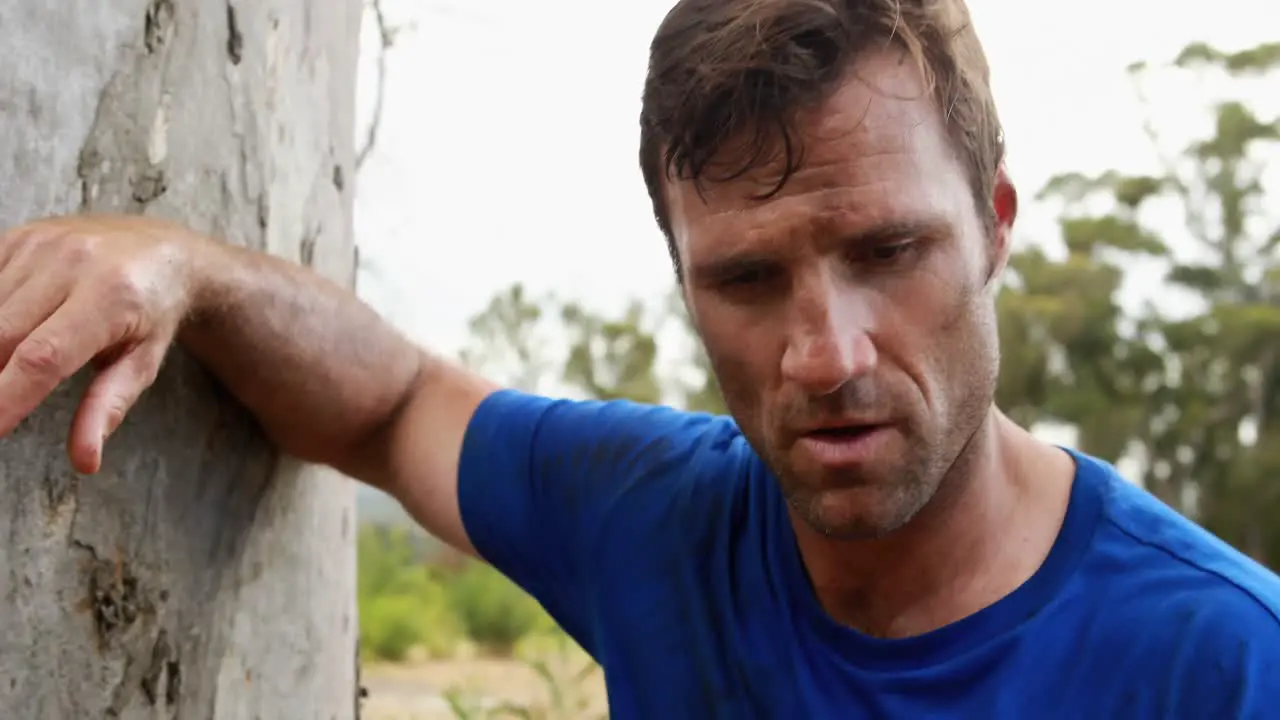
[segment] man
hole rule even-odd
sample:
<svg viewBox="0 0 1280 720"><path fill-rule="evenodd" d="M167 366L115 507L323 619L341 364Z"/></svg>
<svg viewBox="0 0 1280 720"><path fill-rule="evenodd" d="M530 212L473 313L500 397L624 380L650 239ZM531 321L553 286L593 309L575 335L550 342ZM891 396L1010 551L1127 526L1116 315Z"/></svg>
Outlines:
<svg viewBox="0 0 1280 720"><path fill-rule="evenodd" d="M714 366L733 419L626 403L570 402L505 391L406 342L350 294L295 266L141 218L59 218L12 230L0 245L0 432L7 433L69 375L91 361L100 367L73 424L68 452L84 473L98 469L105 440L153 378L173 338L208 365L287 453L330 465L393 494L435 535L490 562L530 591L604 666L615 718L1262 718L1280 708L1280 580L1085 455L1040 443L992 406L998 365L994 297L1016 211L982 51L960 0L681 0L655 37L642 111L641 164L689 309Z"/></svg>

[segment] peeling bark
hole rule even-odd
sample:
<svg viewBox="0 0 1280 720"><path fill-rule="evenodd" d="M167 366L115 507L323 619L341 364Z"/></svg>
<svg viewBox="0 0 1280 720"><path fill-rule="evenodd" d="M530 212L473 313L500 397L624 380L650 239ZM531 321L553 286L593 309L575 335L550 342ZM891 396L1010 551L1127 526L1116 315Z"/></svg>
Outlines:
<svg viewBox="0 0 1280 720"><path fill-rule="evenodd" d="M159 378L108 445L104 471L92 477L76 476L65 457L65 438L86 378L75 377L9 437L0 440L0 535L6 542L0 569L0 716L37 720L73 718L284 718L346 720L357 713L352 485L334 473L277 456L248 415L197 365L175 350ZM342 283L354 278L350 177L354 167L353 132L355 70L361 6L357 0L326 4L322 13L297 0L76 0L0 3L0 43L7 61L0 79L0 229L52 213L127 212L175 218L222 238L307 264Z"/></svg>

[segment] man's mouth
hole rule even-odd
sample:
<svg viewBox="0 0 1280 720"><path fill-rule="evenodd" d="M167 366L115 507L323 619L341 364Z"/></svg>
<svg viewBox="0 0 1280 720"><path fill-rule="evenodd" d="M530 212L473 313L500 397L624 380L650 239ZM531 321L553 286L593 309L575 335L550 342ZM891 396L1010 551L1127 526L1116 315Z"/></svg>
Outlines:
<svg viewBox="0 0 1280 720"><path fill-rule="evenodd" d="M810 437L835 441L856 439L875 431L880 425L864 424L832 427L816 429L805 433L805 437Z"/></svg>
<svg viewBox="0 0 1280 720"><path fill-rule="evenodd" d="M813 429L801 435L797 444L820 465L832 467L845 467L863 464L874 457L887 433L889 426L882 424L852 424Z"/></svg>

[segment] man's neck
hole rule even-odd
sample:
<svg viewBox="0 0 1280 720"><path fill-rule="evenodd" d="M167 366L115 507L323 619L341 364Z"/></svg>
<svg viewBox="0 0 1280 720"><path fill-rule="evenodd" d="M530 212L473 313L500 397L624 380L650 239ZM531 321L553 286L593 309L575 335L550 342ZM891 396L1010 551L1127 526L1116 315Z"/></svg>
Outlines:
<svg viewBox="0 0 1280 720"><path fill-rule="evenodd" d="M905 526L877 540L839 541L821 535L793 516L798 545L819 602L836 621L876 637L897 638L919 635L964 618L1006 596L1034 574L1050 551L1065 516L1074 470L1073 460L1061 450L1037 441L994 408L940 485L934 498Z"/></svg>

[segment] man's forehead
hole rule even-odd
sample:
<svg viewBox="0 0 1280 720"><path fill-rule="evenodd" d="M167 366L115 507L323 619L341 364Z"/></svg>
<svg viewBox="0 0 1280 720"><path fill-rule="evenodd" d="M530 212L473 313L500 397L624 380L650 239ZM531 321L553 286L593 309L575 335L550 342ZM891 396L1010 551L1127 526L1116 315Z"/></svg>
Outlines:
<svg viewBox="0 0 1280 720"><path fill-rule="evenodd" d="M810 154L775 195L761 197L771 187L762 182L704 183L700 191L689 180L667 187L669 216L674 239L681 250L689 250L689 243L713 241L719 251L728 250L727 244L745 246L823 236L856 234L873 227L887 225L936 224L938 218L962 209L955 206L968 200L965 175L957 163L950 168L958 187L949 189L943 177L948 171L946 158L930 163L908 148L888 148L876 153Z"/></svg>
<svg viewBox="0 0 1280 720"><path fill-rule="evenodd" d="M682 217L691 220L769 205L780 185L790 149L793 171L778 194L807 194L883 183L889 177L919 170L916 156L933 154L939 150L950 152L941 118L912 65L899 62L896 54L879 53L856 65L843 85L822 104L798 112L789 127L789 139L776 132L762 136L768 141L762 148L750 134L727 144L708 174L695 185L694 181L667 179L663 186L673 223ZM741 165L744 159L758 160L745 172L733 173L735 162Z"/></svg>
<svg viewBox="0 0 1280 720"><path fill-rule="evenodd" d="M864 193L844 188L801 196L788 196L755 208L710 213L673 215L678 221L673 230L678 248L688 263L740 255L785 255L804 247L819 248L829 243L857 239L865 241L885 241L911 237L948 235L953 215L944 208L926 201L917 193L875 196L866 193L881 193L886 186L869 186Z"/></svg>

